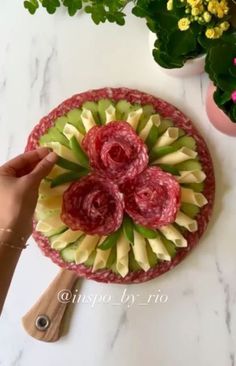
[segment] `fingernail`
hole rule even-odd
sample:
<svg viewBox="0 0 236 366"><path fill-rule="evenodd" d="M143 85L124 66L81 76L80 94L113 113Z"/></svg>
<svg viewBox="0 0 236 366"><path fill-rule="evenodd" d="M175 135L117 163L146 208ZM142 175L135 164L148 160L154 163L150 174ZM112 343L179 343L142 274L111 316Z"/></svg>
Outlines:
<svg viewBox="0 0 236 366"><path fill-rule="evenodd" d="M46 161L47 159L50 163L51 162L55 163L56 162L58 157L56 153L54 152L50 152L46 157Z"/></svg>
<svg viewBox="0 0 236 366"><path fill-rule="evenodd" d="M38 153L40 157L43 157L50 153L52 150L46 147L43 147L38 149Z"/></svg>

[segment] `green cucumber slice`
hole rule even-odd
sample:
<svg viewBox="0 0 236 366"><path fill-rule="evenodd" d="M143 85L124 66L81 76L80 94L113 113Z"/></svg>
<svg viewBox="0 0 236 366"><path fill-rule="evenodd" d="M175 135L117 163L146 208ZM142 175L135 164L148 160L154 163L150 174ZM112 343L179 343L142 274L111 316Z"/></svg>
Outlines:
<svg viewBox="0 0 236 366"><path fill-rule="evenodd" d="M154 125L151 128L151 129L149 133L145 142L148 147L149 151L150 151L156 142L157 138L159 134L159 127L158 127Z"/></svg>
<svg viewBox="0 0 236 366"><path fill-rule="evenodd" d="M65 159L60 156L59 156L57 160L56 165L57 165L65 169L77 172L77 171L81 170L81 166L80 165L73 162L69 160Z"/></svg>
<svg viewBox="0 0 236 366"><path fill-rule="evenodd" d="M156 230L153 230L138 224L134 224L135 230L145 237L146 238L153 239L157 237L157 233Z"/></svg>
<svg viewBox="0 0 236 366"><path fill-rule="evenodd" d="M66 183L71 182L78 180L82 177L87 175L88 174L88 170L84 169L77 172L70 172L62 174L58 176L51 181L51 187L53 188L62 185Z"/></svg>
<svg viewBox="0 0 236 366"><path fill-rule="evenodd" d="M92 267L96 256L96 249L93 251L92 252L89 257L83 264L88 267Z"/></svg>
<svg viewBox="0 0 236 366"><path fill-rule="evenodd" d="M155 253L153 252L149 243L146 243L146 247L148 259L150 266L153 267L156 265L157 265L158 261L158 259Z"/></svg>
<svg viewBox="0 0 236 366"><path fill-rule="evenodd" d="M106 268L112 268L113 271L116 264L116 246L113 246L110 253L106 266Z"/></svg>
<svg viewBox="0 0 236 366"><path fill-rule="evenodd" d="M120 120L127 120L128 115L132 108L132 107L131 103L130 103L125 100L120 100L116 105L116 109L117 119Z"/></svg>
<svg viewBox="0 0 236 366"><path fill-rule="evenodd" d="M40 145L43 145L48 142L58 142L67 147L69 147L69 143L65 136L55 127L51 127L47 132L47 133L41 136L39 140Z"/></svg>
<svg viewBox="0 0 236 366"><path fill-rule="evenodd" d="M173 121L169 119L162 119L161 121L161 125L158 127L159 131L159 135L163 134L168 128L173 126Z"/></svg>
<svg viewBox="0 0 236 366"><path fill-rule="evenodd" d="M192 218L195 218L200 211L200 208L199 207L189 203L182 203L180 208L182 212L186 214L188 216Z"/></svg>
<svg viewBox="0 0 236 366"><path fill-rule="evenodd" d="M159 164L158 166L164 171L168 172L169 173L177 176L180 175L178 169L177 169L173 166L172 166L165 164Z"/></svg>
<svg viewBox="0 0 236 366"><path fill-rule="evenodd" d="M142 105L143 113L142 115L141 115L137 129L137 133L139 134L143 128L144 128L151 115L152 115L156 113L154 107L151 105L144 105L143 107Z"/></svg>
<svg viewBox="0 0 236 366"><path fill-rule="evenodd" d="M75 136L73 136L70 140L70 147L72 150L75 156L78 160L81 165L82 166L86 168L90 167L89 166L89 162L88 158L86 154L81 147Z"/></svg>
<svg viewBox="0 0 236 366"><path fill-rule="evenodd" d="M100 119L101 124L105 124L106 122L106 116L105 112L108 107L112 105L113 105L112 101L108 99L102 99L98 101L98 112Z"/></svg>
<svg viewBox="0 0 236 366"><path fill-rule="evenodd" d="M166 155L174 152L178 150L178 149L171 145L169 146L154 147L150 154L150 160L152 161L160 158Z"/></svg>
<svg viewBox="0 0 236 366"><path fill-rule="evenodd" d="M93 116L94 120L96 123L97 124L101 124L101 123L98 112L98 104L96 102L88 101L84 103L82 107L85 109L90 110Z"/></svg>
<svg viewBox="0 0 236 366"><path fill-rule="evenodd" d="M99 245L99 249L104 250L110 249L111 248L116 245L118 239L120 235L120 229L117 230L117 231L110 235Z"/></svg>
<svg viewBox="0 0 236 366"><path fill-rule="evenodd" d="M200 183L196 183L180 184L184 187L192 189L196 192L203 192L204 188L204 183L202 182Z"/></svg>
<svg viewBox="0 0 236 366"><path fill-rule="evenodd" d="M60 254L63 260L70 263L73 262L75 262L75 256L76 250L78 247L79 243L77 242L72 244L71 244L65 248L61 251L60 250Z"/></svg>
<svg viewBox="0 0 236 366"><path fill-rule="evenodd" d="M171 258L174 258L177 252L176 248L174 244L174 243L167 239L161 234L161 237L162 241L166 248Z"/></svg>
<svg viewBox="0 0 236 366"><path fill-rule="evenodd" d="M141 270L141 268L137 262L134 257L133 251L131 250L130 249L129 256L129 267L130 271L136 271Z"/></svg>
<svg viewBox="0 0 236 366"><path fill-rule="evenodd" d="M185 136L181 137L171 145L175 147L178 149L182 147L186 147L193 150L196 150L196 142L193 137L188 136Z"/></svg>
<svg viewBox="0 0 236 366"><path fill-rule="evenodd" d="M67 117L66 116L62 116L58 118L57 118L55 122L55 127L62 133L63 133L64 127L66 124L67 123L69 122Z"/></svg>
<svg viewBox="0 0 236 366"><path fill-rule="evenodd" d="M82 110L78 109L73 109L69 111L67 115L68 121L69 123L73 125L78 129L80 133L85 134L86 132L84 126L82 122L81 116Z"/></svg>
<svg viewBox="0 0 236 366"><path fill-rule="evenodd" d="M50 231L46 233L44 233L44 237L45 236L49 238L53 237L57 235L61 234L68 229L66 225L61 225L60 227L56 229L54 228Z"/></svg>
<svg viewBox="0 0 236 366"><path fill-rule="evenodd" d="M123 231L126 238L131 244L134 244L134 232L133 234L134 225L132 219L127 215L125 215L123 222Z"/></svg>
<svg viewBox="0 0 236 366"><path fill-rule="evenodd" d="M201 170L202 168L201 164L198 160L194 159L192 159L187 161L186 161L175 165L176 169L178 169L180 171L186 171L197 170Z"/></svg>

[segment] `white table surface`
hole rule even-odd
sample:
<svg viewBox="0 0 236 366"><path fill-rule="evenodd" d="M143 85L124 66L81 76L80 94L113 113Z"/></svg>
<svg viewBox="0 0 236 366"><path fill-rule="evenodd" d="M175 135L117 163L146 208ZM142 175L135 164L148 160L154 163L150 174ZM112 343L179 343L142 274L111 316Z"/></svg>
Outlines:
<svg viewBox="0 0 236 366"><path fill-rule="evenodd" d="M236 152L236 139L222 135L213 128L207 119L204 106L206 88L208 81L206 76L183 79L174 79L161 73L152 59L148 47L148 32L144 21L129 14L125 28L109 24L95 26L86 14L71 18L62 11L52 17L42 11L32 18L23 8L20 0L16 1L0 0L0 157L1 163L21 152L24 148L28 134L41 117L60 102L74 93L104 86L125 86L142 90L169 100L192 118L208 142L214 161L217 183L217 193L214 214L208 230L200 244L183 263L174 270L156 279L144 284L125 287L117 285L105 285L90 281L84 281L80 293L84 295L107 295L118 301L125 288L128 295L136 295L134 306L105 304L94 305L82 303L76 305L68 334L55 344L45 344L30 338L22 328L21 319L59 270L49 259L44 257L34 243L25 251L19 262L0 323L0 366L61 366L72 364L91 366L137 366L158 364L164 366L235 366L236 334L236 166L234 159ZM151 302L146 306L140 305L138 298L144 300L158 293L169 295L167 303Z"/></svg>

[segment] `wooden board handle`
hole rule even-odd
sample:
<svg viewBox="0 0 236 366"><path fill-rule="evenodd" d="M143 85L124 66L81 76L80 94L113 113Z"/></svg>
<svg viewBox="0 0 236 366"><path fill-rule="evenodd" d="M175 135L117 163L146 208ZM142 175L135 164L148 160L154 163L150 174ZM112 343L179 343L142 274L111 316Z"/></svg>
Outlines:
<svg viewBox="0 0 236 366"><path fill-rule="evenodd" d="M22 319L23 326L29 335L39 340L47 342L53 342L57 341L60 337L60 331L63 317L66 309L69 302L65 302L59 301L59 294L66 293L62 290L72 291L78 278L77 274L75 272L66 270L61 270L53 281L35 304L26 314Z"/></svg>

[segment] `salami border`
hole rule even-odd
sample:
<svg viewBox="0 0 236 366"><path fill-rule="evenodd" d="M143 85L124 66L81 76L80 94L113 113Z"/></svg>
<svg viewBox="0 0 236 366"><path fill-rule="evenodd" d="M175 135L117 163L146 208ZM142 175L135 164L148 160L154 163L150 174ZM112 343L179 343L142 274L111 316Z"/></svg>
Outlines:
<svg viewBox="0 0 236 366"><path fill-rule="evenodd" d="M143 270L131 272L124 278L110 270L100 270L92 274L92 269L81 264L67 263L62 260L59 253L50 247L49 241L45 236L34 230L33 237L45 255L51 258L60 267L75 271L80 276L106 283L117 283L124 284L145 282L154 278L172 269L183 260L186 256L197 244L200 238L206 229L212 212L214 202L215 190L215 180L212 160L205 141L193 125L189 118L184 115L180 110L163 100L139 91L126 88L102 88L104 89L93 90L78 94L73 96L62 103L39 122L33 130L28 139L26 151L32 150L38 147L38 140L49 128L53 126L55 119L65 114L73 108L79 108L86 101L97 101L103 98L109 98L117 101L124 99L132 103L147 104L152 104L157 112L163 117L171 118L176 126L185 130L185 132L196 140L198 153L203 169L206 174L205 187L203 192L209 203L201 209L197 217L198 227L198 231L193 233L188 232L186 236L188 243L188 247L179 250L176 256L169 262L163 262L145 272Z"/></svg>

